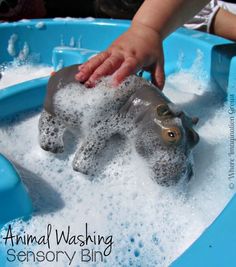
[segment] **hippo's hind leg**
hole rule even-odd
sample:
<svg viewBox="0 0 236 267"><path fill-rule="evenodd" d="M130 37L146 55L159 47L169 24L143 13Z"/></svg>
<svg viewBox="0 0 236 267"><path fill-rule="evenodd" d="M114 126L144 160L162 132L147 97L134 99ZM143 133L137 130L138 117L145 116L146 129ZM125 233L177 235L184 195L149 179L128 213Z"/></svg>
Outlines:
<svg viewBox="0 0 236 267"><path fill-rule="evenodd" d="M63 135L66 128L61 119L48 113L47 111L43 110L39 122L39 139L40 145L44 150L49 151L55 153L62 153L64 149L63 139Z"/></svg>

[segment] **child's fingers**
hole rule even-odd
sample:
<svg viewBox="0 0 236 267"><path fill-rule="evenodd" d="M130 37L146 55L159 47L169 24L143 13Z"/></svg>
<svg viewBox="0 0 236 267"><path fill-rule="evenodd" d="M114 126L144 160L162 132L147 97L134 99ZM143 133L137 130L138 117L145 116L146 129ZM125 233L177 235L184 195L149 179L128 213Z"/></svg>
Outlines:
<svg viewBox="0 0 236 267"><path fill-rule="evenodd" d="M106 51L103 52L92 58L90 60L83 64L79 66L79 72L77 73L75 77L77 81L83 82L87 81L94 71L96 69L110 56L110 53Z"/></svg>
<svg viewBox="0 0 236 267"><path fill-rule="evenodd" d="M117 54L113 55L112 55L105 60L94 72L90 77L86 83L85 82L86 86L90 87L94 86L96 81L100 79L101 77L113 74L121 65L124 59L125 58L121 55Z"/></svg>
<svg viewBox="0 0 236 267"><path fill-rule="evenodd" d="M130 75L136 73L136 72L139 68L139 66L137 60L135 58L131 58L131 57L127 59L116 72L114 75L113 80L113 82L115 86L119 84L126 78Z"/></svg>

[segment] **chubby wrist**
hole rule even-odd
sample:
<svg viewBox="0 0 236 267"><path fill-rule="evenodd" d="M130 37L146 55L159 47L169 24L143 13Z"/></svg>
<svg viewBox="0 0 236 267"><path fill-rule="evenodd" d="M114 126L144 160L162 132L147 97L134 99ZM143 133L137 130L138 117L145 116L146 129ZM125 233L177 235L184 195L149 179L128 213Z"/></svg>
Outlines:
<svg viewBox="0 0 236 267"><path fill-rule="evenodd" d="M148 37L152 36L158 39L159 40L163 40L162 35L162 34L159 30L152 27L141 22L137 20L133 20L131 24L130 31L136 33L134 34L138 35L143 38L150 38Z"/></svg>

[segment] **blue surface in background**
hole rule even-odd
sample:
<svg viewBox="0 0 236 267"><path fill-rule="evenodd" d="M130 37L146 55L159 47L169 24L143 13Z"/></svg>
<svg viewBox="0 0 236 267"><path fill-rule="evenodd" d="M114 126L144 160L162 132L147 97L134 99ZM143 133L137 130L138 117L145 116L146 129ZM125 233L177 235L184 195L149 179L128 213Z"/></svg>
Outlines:
<svg viewBox="0 0 236 267"><path fill-rule="evenodd" d="M0 47L1 63L5 62L9 62L13 59L6 51L11 34L18 34L18 40L16 45L17 51L20 51L26 41L29 45L31 54L37 55L39 63L57 66L62 59L64 66L76 63L81 63L86 60L93 54L106 48L112 41L129 27L129 21L109 20L43 20L44 26L41 28L36 27L40 20L36 21L13 23L5 23L0 25L0 30L1 40ZM224 39L210 35L184 29L180 29L166 39L164 46L166 63L165 70L167 74L175 72L179 69L178 63L181 57L181 67L187 69L191 67L200 50L203 55L203 70L207 73L208 77L214 81L225 95L236 92L236 53L235 44ZM190 267L236 267L236 197L233 198L218 218L214 222L189 249L174 262L171 266ZM42 78L9 87L5 90L0 91L0 120L26 110L41 106L45 95L46 86L48 78ZM75 39L75 46L70 47L71 37ZM89 49L88 53L84 53L84 48ZM0 257L0 266L4 266Z"/></svg>

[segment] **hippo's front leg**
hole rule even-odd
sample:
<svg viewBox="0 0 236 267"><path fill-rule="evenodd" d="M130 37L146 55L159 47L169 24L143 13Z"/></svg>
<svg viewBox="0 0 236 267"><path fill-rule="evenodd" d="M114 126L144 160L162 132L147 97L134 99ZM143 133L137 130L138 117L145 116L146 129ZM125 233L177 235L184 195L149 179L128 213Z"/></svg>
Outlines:
<svg viewBox="0 0 236 267"><path fill-rule="evenodd" d="M77 151L73 162L73 169L80 172L85 174L89 174L89 170L92 168L95 163L96 157L103 148L105 147L107 139L106 137L100 138L96 137L96 139L93 137L88 137L84 142Z"/></svg>
<svg viewBox="0 0 236 267"><path fill-rule="evenodd" d="M107 141L111 138L111 136L117 132L117 130L115 126L114 125L115 120L113 118L109 120L107 120L101 124L99 123L96 127L95 125L92 131L84 141L77 151L73 162L73 169L82 173L86 174L90 174L90 170L94 171L94 168L99 154L105 146Z"/></svg>
<svg viewBox="0 0 236 267"><path fill-rule="evenodd" d="M40 145L44 150L49 151L55 153L62 153L64 149L63 139L63 135L66 128L61 119L48 113L48 112L44 110L41 115L39 122L39 139Z"/></svg>

